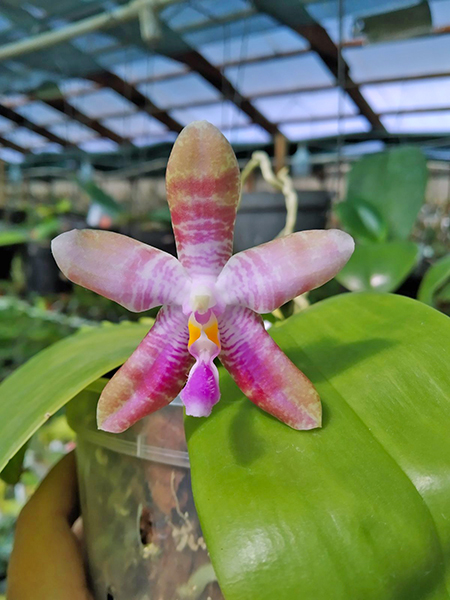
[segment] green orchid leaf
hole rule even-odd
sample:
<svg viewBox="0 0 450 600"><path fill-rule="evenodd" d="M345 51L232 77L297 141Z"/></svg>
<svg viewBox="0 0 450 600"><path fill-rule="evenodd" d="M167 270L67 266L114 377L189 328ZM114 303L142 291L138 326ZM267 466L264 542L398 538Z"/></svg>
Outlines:
<svg viewBox="0 0 450 600"><path fill-rule="evenodd" d="M83 389L101 376L120 365L130 356L149 329L148 324L132 323L124 323L83 330L56 343L40 352L10 375L0 386L0 471L38 428L54 413Z"/></svg>
<svg viewBox="0 0 450 600"><path fill-rule="evenodd" d="M21 476L23 471L23 464L26 450L28 446L29 440L28 440L9 461L0 473L0 477L5 483L13 485L19 482Z"/></svg>
<svg viewBox="0 0 450 600"><path fill-rule="evenodd" d="M293 430L252 405L242 394L227 373L221 376L222 399L208 419L186 418L186 426L195 500L203 531L218 579L226 600L448 600L450 587L450 379L450 319L424 304L401 296L374 294L343 294L315 305L270 330L276 342L313 381L321 397L324 410L323 429L302 432Z"/></svg>
<svg viewBox="0 0 450 600"><path fill-rule="evenodd" d="M435 296L450 280L450 254L438 260L434 265L432 265L425 274L418 291L418 298L420 301L430 305L434 305Z"/></svg>
<svg viewBox="0 0 450 600"><path fill-rule="evenodd" d="M111 195L107 193L92 180L84 181L80 179L76 179L78 184L90 198L93 203L97 204L107 213L114 218L124 212L124 207L115 200Z"/></svg>
<svg viewBox="0 0 450 600"><path fill-rule="evenodd" d="M382 242L386 240L388 232L387 224L376 208L367 203L362 200L355 200L351 202L342 202L336 205L335 212L339 218L345 230L353 236L357 242Z"/></svg>
<svg viewBox="0 0 450 600"><path fill-rule="evenodd" d="M407 241L395 241L397 242L376 243L357 246L350 260L336 277L337 281L349 290L357 292L364 291L389 292L395 291L413 270L418 260L419 250L415 243Z"/></svg>
<svg viewBox="0 0 450 600"><path fill-rule="evenodd" d="M354 164L348 176L347 195L347 202L357 203L363 200L374 208L381 216L387 224L390 239L407 239L410 234L419 211L425 199L425 191L427 180L427 168L426 159L420 148L404 145L398 148L377 154L367 155Z"/></svg>
<svg viewBox="0 0 450 600"><path fill-rule="evenodd" d="M30 240L31 234L31 229L26 227L20 226L12 226L7 228L0 228L0 246L6 246L19 244L23 244Z"/></svg>

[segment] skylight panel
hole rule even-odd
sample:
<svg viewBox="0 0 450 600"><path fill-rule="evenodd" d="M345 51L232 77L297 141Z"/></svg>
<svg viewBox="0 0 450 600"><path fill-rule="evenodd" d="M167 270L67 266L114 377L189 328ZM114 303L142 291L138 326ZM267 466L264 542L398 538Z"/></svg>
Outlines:
<svg viewBox="0 0 450 600"><path fill-rule="evenodd" d="M340 120L341 122L330 120L320 122L300 123L292 123L280 125L280 129L287 138L293 141L327 137L334 137L340 134L349 134L353 133L366 132L370 130L370 124L363 116L356 116Z"/></svg>
<svg viewBox="0 0 450 600"><path fill-rule="evenodd" d="M36 101L17 108L16 112L20 114L28 120L41 126L45 126L63 121L65 116L60 112L40 101Z"/></svg>
<svg viewBox="0 0 450 600"><path fill-rule="evenodd" d="M226 75L243 95L250 96L267 93L271 91L286 91L311 87L330 86L334 84L334 79L318 57L314 54L307 54L301 56L268 60L260 63L250 64L244 64L227 68L225 70Z"/></svg>
<svg viewBox="0 0 450 600"><path fill-rule="evenodd" d="M0 159L8 163L19 164L23 162L25 158L23 154L13 149L2 147L0 147Z"/></svg>
<svg viewBox="0 0 450 600"><path fill-rule="evenodd" d="M4 134L5 139L7 139L12 142L26 149L30 149L45 145L48 143L47 139L34 132L22 127L18 127Z"/></svg>
<svg viewBox="0 0 450 600"><path fill-rule="evenodd" d="M374 44L356 48L348 48L343 50L344 57L349 65L352 78L357 82L362 82L390 78L402 78L431 74L447 73L450 69L450 35L438 35L440 36L418 38L386 43Z"/></svg>
<svg viewBox="0 0 450 600"><path fill-rule="evenodd" d="M130 83L134 84L143 81L167 75L181 74L187 71L187 67L179 62L162 56L150 54L133 61L123 61L118 65L110 69L120 77Z"/></svg>
<svg viewBox="0 0 450 600"><path fill-rule="evenodd" d="M288 27L280 26L267 31L251 33L230 39L227 39L225 32L223 38L218 40L198 47L199 51L211 62L216 65L220 65L232 61L243 61L256 58L273 56L277 54L304 50L308 48L307 42Z"/></svg>
<svg viewBox="0 0 450 600"><path fill-rule="evenodd" d="M80 123L73 121L66 121L66 122L50 126L49 130L63 139L76 144L94 138L95 136L94 132L89 128Z"/></svg>
<svg viewBox="0 0 450 600"><path fill-rule="evenodd" d="M337 87L329 90L291 94L256 99L252 102L259 111L272 122L279 122L299 119L318 118L342 115L349 115L357 113L357 108L349 97Z"/></svg>
<svg viewBox="0 0 450 600"><path fill-rule="evenodd" d="M80 148L85 151L89 153L108 153L117 151L119 146L114 141L102 138L96 138L80 143Z"/></svg>
<svg viewBox="0 0 450 600"><path fill-rule="evenodd" d="M10 120L0 116L0 134L2 134L8 131L11 131L15 126L15 124Z"/></svg>
<svg viewBox="0 0 450 600"><path fill-rule="evenodd" d="M376 112L392 112L400 110L408 110L434 108L450 108L450 77L444 77L440 78L414 81L395 82L391 83L361 86L361 91L369 103Z"/></svg>
<svg viewBox="0 0 450 600"><path fill-rule="evenodd" d="M139 147L143 147L152 146L163 143L174 142L177 136L177 133L168 131L164 134L154 135L142 135L138 136L132 140L133 144Z"/></svg>
<svg viewBox="0 0 450 600"><path fill-rule="evenodd" d="M76 108L89 117L94 119L107 117L120 112L133 112L137 110L135 105L125 98L113 90L105 88L87 95L79 96L72 98L71 102Z"/></svg>
<svg viewBox="0 0 450 600"><path fill-rule="evenodd" d="M132 115L128 115L124 117L114 117L103 120L101 123L122 137L127 138L131 138L143 135L158 135L166 132L167 128L161 123L144 112L140 112Z"/></svg>
<svg viewBox="0 0 450 600"><path fill-rule="evenodd" d="M190 103L198 103L219 100L221 96L220 92L217 90L196 73L191 73L173 79L162 81L158 81L139 85L138 89L159 107L164 108L186 105Z"/></svg>
<svg viewBox="0 0 450 600"><path fill-rule="evenodd" d="M270 143L271 139L272 139L269 133L259 126L255 124L245 127L239 127L231 129L224 128L222 132L233 145L253 145Z"/></svg>
<svg viewBox="0 0 450 600"><path fill-rule="evenodd" d="M171 116L183 125L186 125L193 121L205 119L220 129L227 127L234 127L243 125L249 122L249 117L241 111L232 103L227 101L215 104L203 106L189 107L181 109L175 109L171 111Z"/></svg>
<svg viewBox="0 0 450 600"><path fill-rule="evenodd" d="M426 113L416 113L397 115L387 115L381 118L382 123L390 133L423 134L434 134L441 135L450 132L450 110L448 111L442 111Z"/></svg>

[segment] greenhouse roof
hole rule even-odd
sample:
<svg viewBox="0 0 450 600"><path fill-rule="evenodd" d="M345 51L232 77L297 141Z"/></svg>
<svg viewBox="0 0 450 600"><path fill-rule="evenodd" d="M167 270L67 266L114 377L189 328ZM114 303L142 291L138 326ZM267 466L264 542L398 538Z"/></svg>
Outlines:
<svg viewBox="0 0 450 600"><path fill-rule="evenodd" d="M428 140L450 134L450 0L413 1L409 0L346 0L343 19L339 20L339 2L284 0L192 0L181 2L170 0L133 0L141 6L133 19L114 22L116 12L131 5L123 0L32 0L19 4L14 0L2 0L0 16L0 158L8 162L25 162L36 165L75 152L92 155L125 154L139 156L139 150L171 143L182 127L194 119L206 119L218 126L236 147L268 145L279 132L292 142L309 142L345 135L350 140L384 139L406 135ZM18 45L42 34L59 32L103 13L111 16L109 26L42 48L18 53ZM340 35L342 40L342 60L338 60ZM394 27L396 22L403 23L404 31Z"/></svg>

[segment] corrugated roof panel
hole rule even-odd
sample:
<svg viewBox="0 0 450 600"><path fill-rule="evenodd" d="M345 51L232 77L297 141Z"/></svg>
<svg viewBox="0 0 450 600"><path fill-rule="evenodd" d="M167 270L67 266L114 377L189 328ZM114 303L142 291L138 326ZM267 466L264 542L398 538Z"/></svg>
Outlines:
<svg viewBox="0 0 450 600"><path fill-rule="evenodd" d="M363 116L356 116L340 120L340 122L331 120L319 122L285 124L280 125L280 129L287 138L294 141L326 137L333 137L339 135L339 133L344 134L366 132L370 130L370 124Z"/></svg>
<svg viewBox="0 0 450 600"><path fill-rule="evenodd" d="M140 135L132 140L133 144L139 147L154 146L163 143L176 141L177 133L168 131L167 133L158 135Z"/></svg>
<svg viewBox="0 0 450 600"><path fill-rule="evenodd" d="M94 119L103 118L121 112L133 113L137 110L136 106L124 97L120 95L116 92L108 88L104 88L87 95L79 96L71 98L71 104L89 117Z"/></svg>
<svg viewBox="0 0 450 600"><path fill-rule="evenodd" d="M230 39L227 38L225 28L223 38L210 43L198 46L198 50L212 63L218 65L232 61L243 61L254 58L266 57L270 57L280 53L292 52L307 49L308 45L306 41L288 27L278 26L267 31L251 33Z"/></svg>
<svg viewBox="0 0 450 600"><path fill-rule="evenodd" d="M442 107L443 108L450 107L450 77L432 79L389 83L373 85L361 86L361 91L369 103L376 112L383 112L412 109L421 109Z"/></svg>
<svg viewBox="0 0 450 600"><path fill-rule="evenodd" d="M219 100L221 96L220 92L217 90L196 73L191 73L170 80L139 84L138 89L140 91L161 108L169 108L182 105L186 105L190 103L196 103L207 102L211 100Z"/></svg>
<svg viewBox="0 0 450 600"><path fill-rule="evenodd" d="M436 73L436 74L450 72L450 35L441 35L437 36L368 45L361 47L344 49L343 54L350 67L352 78L357 82L361 82L389 78L422 75Z"/></svg>
<svg viewBox="0 0 450 600"><path fill-rule="evenodd" d="M193 46L198 47L224 39L229 41L235 38L247 37L250 33L254 34L260 32L269 31L279 26L279 22L267 14L255 13L248 16L225 23L217 23L188 32L183 33L183 39Z"/></svg>
<svg viewBox="0 0 450 600"><path fill-rule="evenodd" d="M205 119L220 129L224 127L233 127L246 124L250 121L247 115L238 109L234 104L229 101L224 101L216 104L179 109L175 109L171 111L171 116L183 125L186 125L192 121Z"/></svg>
<svg viewBox="0 0 450 600"><path fill-rule="evenodd" d="M244 64L227 68L225 70L226 75L244 96L252 96L272 91L276 87L277 91L297 89L320 86L329 86L334 84L334 79L330 73L324 66L322 61L313 53L294 57L275 59L253 64Z"/></svg>
<svg viewBox="0 0 450 600"><path fill-rule="evenodd" d="M0 147L0 159L8 163L17 164L23 162L25 158L23 154L12 149L8 148L4 148Z"/></svg>
<svg viewBox="0 0 450 600"><path fill-rule="evenodd" d="M41 101L35 101L16 108L16 112L20 114L32 122L42 126L47 126L47 125L60 122L64 120L64 115Z"/></svg>
<svg viewBox="0 0 450 600"><path fill-rule="evenodd" d="M265 144L270 142L272 138L269 133L259 126L255 124L249 125L251 126L231 129L226 128L222 130L223 133L231 143L236 145L245 144Z"/></svg>
<svg viewBox="0 0 450 600"><path fill-rule="evenodd" d="M44 154L48 153L52 154L56 154L60 153L64 150L61 145L60 145L56 143L49 143L44 146L43 146L33 149L33 153L36 154Z"/></svg>
<svg viewBox="0 0 450 600"><path fill-rule="evenodd" d="M96 134L88 127L74 121L67 121L59 124L49 126L48 129L63 139L75 144L94 138Z"/></svg>
<svg viewBox="0 0 450 600"><path fill-rule="evenodd" d="M436 28L444 27L450 25L450 0L433 0L429 2L432 19L433 26Z"/></svg>
<svg viewBox="0 0 450 600"><path fill-rule="evenodd" d="M196 9L194 4L181 3L167 8L165 12L161 13L162 18L171 28L177 30L189 26L208 23L210 19L208 17L204 12Z"/></svg>
<svg viewBox="0 0 450 600"><path fill-rule="evenodd" d="M334 88L329 90L291 94L255 99L253 103L271 122L279 122L298 119L319 118L334 116L338 117L339 111L343 115L349 115L357 113L357 108L349 97L340 90Z"/></svg>
<svg viewBox="0 0 450 600"><path fill-rule="evenodd" d="M15 126L15 124L10 120L3 117L0 117L0 134L2 134L5 132L12 130Z"/></svg>
<svg viewBox="0 0 450 600"><path fill-rule="evenodd" d="M69 78L58 82L58 86L60 90L64 95L69 96L94 89L97 85L91 81L80 78Z"/></svg>
<svg viewBox="0 0 450 600"><path fill-rule="evenodd" d="M18 127L13 130L6 133L2 136L7 139L26 149L30 149L35 148L46 145L49 141L47 139L34 132L22 127Z"/></svg>
<svg viewBox="0 0 450 600"><path fill-rule="evenodd" d="M101 123L122 137L127 138L131 138L142 135L158 135L167 131L167 128L161 123L144 112L140 112L132 115L128 115L123 117L114 117L103 120Z"/></svg>
<svg viewBox="0 0 450 600"><path fill-rule="evenodd" d="M85 151L91 153L106 153L113 152L117 151L119 146L114 141L100 138L94 138L96 139L89 140L85 142L80 143L80 148Z"/></svg>
<svg viewBox="0 0 450 600"><path fill-rule="evenodd" d="M381 118L382 123L390 133L414 133L418 134L427 133L439 135L450 132L450 110L444 111L425 113L415 113L399 115L388 115Z"/></svg>
<svg viewBox="0 0 450 600"><path fill-rule="evenodd" d="M133 61L122 60L121 63L110 69L120 77L133 84L156 77L175 74L180 74L187 71L187 67L180 62L158 55L149 54ZM124 54L124 59L126 59L126 54Z"/></svg>
<svg viewBox="0 0 450 600"><path fill-rule="evenodd" d="M211 0L195 0L191 4L199 10L205 10L207 13L216 18L222 18L246 11L252 10L252 3L246 0L228 0L225 2L211 2Z"/></svg>
<svg viewBox="0 0 450 600"><path fill-rule="evenodd" d="M72 39L71 42L74 46L83 52L94 53L111 47L117 44L118 40L113 36L101 31L97 31L92 33L86 34Z"/></svg>

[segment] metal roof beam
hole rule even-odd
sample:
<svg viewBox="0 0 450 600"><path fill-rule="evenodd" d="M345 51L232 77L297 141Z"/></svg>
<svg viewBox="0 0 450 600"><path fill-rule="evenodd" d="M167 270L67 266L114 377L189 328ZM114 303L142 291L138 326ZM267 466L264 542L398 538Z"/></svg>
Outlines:
<svg viewBox="0 0 450 600"><path fill-rule="evenodd" d="M200 75L221 93L225 98L233 103L242 111L249 116L253 123L257 124L264 129L272 136L280 133L277 126L269 120L253 106L250 100L241 95L233 85L219 69L213 65L198 52L192 49L188 51L174 56L173 58L185 64Z"/></svg>
<svg viewBox="0 0 450 600"><path fill-rule="evenodd" d="M2 137L0 137L0 145L14 150L23 154L25 154L29 153L29 150L22 147Z"/></svg>
<svg viewBox="0 0 450 600"><path fill-rule="evenodd" d="M74 120L86 126L96 132L103 137L107 138L119 144L130 143L127 139L123 138L103 125L95 119L90 118L70 104L63 98L53 98L51 99L42 99L43 102Z"/></svg>
<svg viewBox="0 0 450 600"><path fill-rule="evenodd" d="M15 123L19 126L26 128L36 133L54 143L59 144L64 147L70 147L72 144L49 131L45 128L30 121L18 113L6 106L0 105L0 115Z"/></svg>
<svg viewBox="0 0 450 600"><path fill-rule="evenodd" d="M87 78L97 83L102 86L110 88L131 102L141 110L145 112L166 126L171 131L179 133L184 127L174 119L164 110L158 107L132 85L113 73L106 71L87 75Z"/></svg>
<svg viewBox="0 0 450 600"><path fill-rule="evenodd" d="M349 74L349 68L338 48L325 29L311 18L303 6L292 12L292 3L288 0L277 0L276 4L269 0L255 0L255 4L260 11L268 14L284 25L289 27L309 42L311 48L321 59L328 69L336 79L339 86L346 91L358 108L361 114L370 122L372 129L384 131L384 127L376 114L360 92L358 85L354 83ZM341 69L345 80L340 82Z"/></svg>

